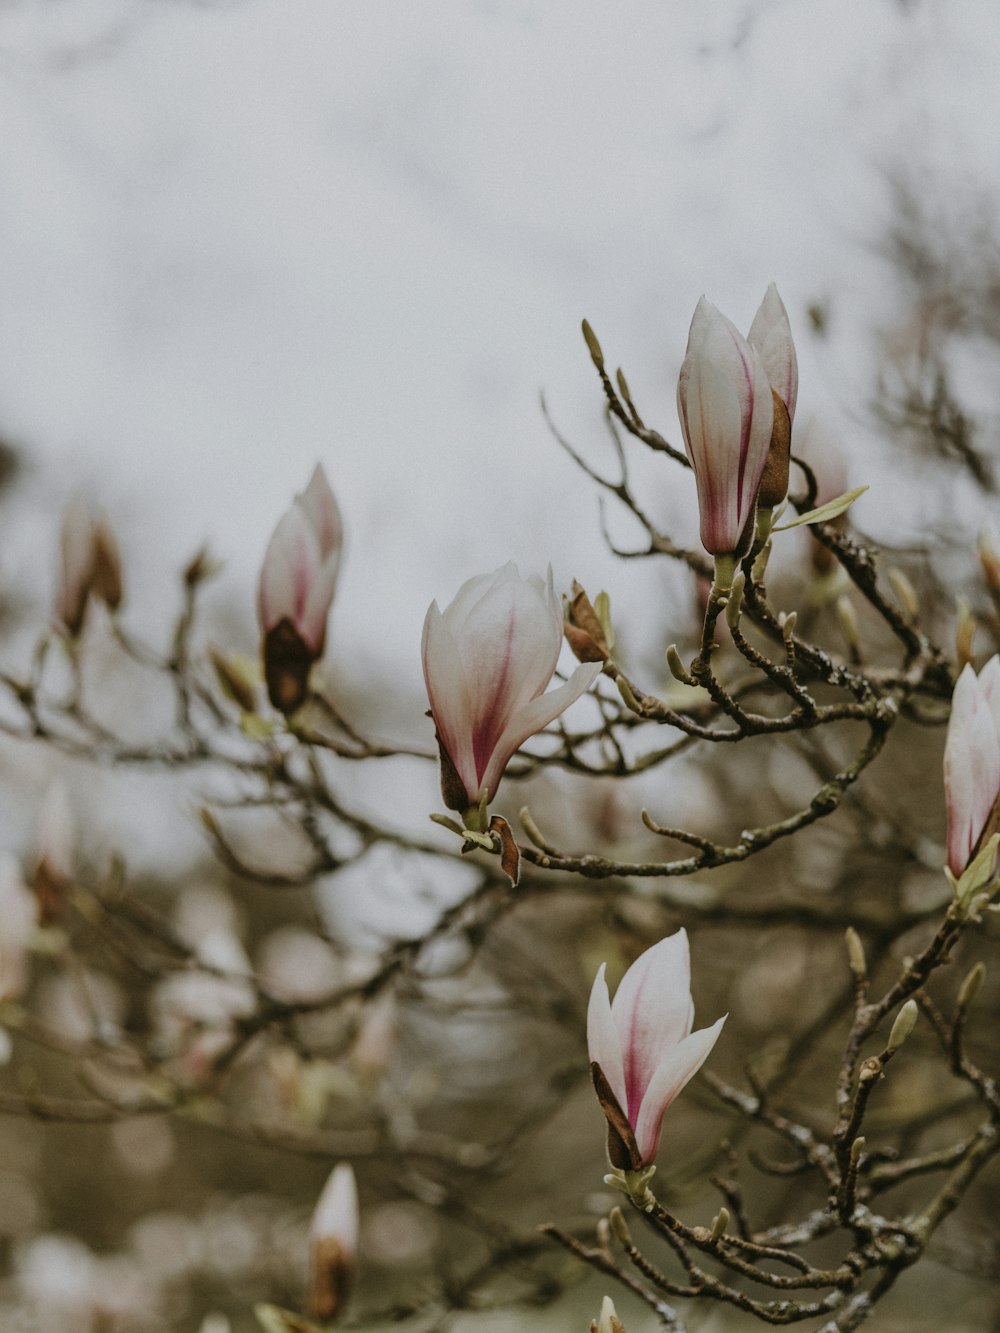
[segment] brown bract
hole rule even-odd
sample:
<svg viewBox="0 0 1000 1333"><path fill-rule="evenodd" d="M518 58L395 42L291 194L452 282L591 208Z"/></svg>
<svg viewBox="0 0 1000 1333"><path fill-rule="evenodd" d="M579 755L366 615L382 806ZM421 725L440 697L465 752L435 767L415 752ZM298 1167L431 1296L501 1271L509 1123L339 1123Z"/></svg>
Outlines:
<svg viewBox="0 0 1000 1333"><path fill-rule="evenodd" d="M624 1171L640 1171L644 1164L631 1126L599 1064L594 1060L591 1064L592 1080L597 1098L608 1124L607 1150L610 1163L614 1168Z"/></svg>
<svg viewBox="0 0 1000 1333"><path fill-rule="evenodd" d="M564 635L571 649L581 663L609 661L610 651L602 625L586 592L578 582L573 580L573 597L565 601Z"/></svg>
<svg viewBox="0 0 1000 1333"><path fill-rule="evenodd" d="M782 502L788 492L790 459L791 423L787 407L777 392L772 389L774 413L770 445L757 497L758 507L773 508Z"/></svg>
<svg viewBox="0 0 1000 1333"><path fill-rule="evenodd" d="M284 618L265 634L262 645L264 671L269 697L273 706L287 716L296 711L305 700L308 690L308 679L311 668L319 655L311 650L288 618Z"/></svg>
<svg viewBox="0 0 1000 1333"><path fill-rule="evenodd" d="M311 1259L311 1274L308 1304L308 1312L311 1317L324 1321L331 1321L343 1311L349 1290L353 1267L351 1259L339 1241L332 1237L324 1237L313 1241Z"/></svg>

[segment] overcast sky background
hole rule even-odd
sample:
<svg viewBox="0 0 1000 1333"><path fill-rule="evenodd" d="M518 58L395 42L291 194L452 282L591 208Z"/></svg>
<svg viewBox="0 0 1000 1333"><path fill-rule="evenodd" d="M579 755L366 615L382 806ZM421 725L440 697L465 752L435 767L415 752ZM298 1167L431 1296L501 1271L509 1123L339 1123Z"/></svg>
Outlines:
<svg viewBox="0 0 1000 1333"><path fill-rule="evenodd" d="M817 412L845 437L873 488L863 518L876 531L900 501L869 420L876 337L900 317L898 288L883 248L899 172L947 203L996 194L997 6L936 0L720 0L710 5L638 0L613 9L595 0L379 0L363 4L278 0L23 0L0 9L0 432L22 450L29 468L4 509L3 579L45 609L52 593L58 513L74 488L107 507L123 534L132 625L161 634L177 570L206 537L227 563L213 605L243 606L241 647L254 646L253 599L259 561L274 523L320 459L342 504L349 543L328 644L353 678L393 679L419 697L419 632L430 599L449 600L462 579L507 561L608 590L633 643L673 637L651 614L668 575L652 565L616 565L602 546L594 491L550 441L538 405L543 388L558 424L598 462L607 460L596 380L578 331L584 314L599 332L612 365L623 364L645 418L676 441L675 384L693 308L703 292L746 329L769 281L776 279L800 342L800 421ZM659 460L643 460L643 493L650 512L684 542L697 541L692 478ZM829 309L829 335L817 341L805 314L811 302Z"/></svg>

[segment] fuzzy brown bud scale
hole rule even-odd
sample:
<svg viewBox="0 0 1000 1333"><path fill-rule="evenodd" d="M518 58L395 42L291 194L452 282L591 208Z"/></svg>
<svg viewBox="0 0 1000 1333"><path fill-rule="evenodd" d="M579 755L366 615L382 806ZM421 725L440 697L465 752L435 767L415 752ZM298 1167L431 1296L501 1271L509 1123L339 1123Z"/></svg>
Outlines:
<svg viewBox="0 0 1000 1333"><path fill-rule="evenodd" d="M312 666L322 653L312 651L288 618L284 618L265 634L262 645L264 671L269 697L272 705L287 716L295 712L305 701L308 691L308 679Z"/></svg>

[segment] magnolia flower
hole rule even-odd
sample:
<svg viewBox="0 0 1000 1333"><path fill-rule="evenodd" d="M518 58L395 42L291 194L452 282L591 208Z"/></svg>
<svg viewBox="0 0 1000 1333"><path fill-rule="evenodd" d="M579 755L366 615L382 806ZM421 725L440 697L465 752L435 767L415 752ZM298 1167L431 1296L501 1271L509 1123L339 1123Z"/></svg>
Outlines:
<svg viewBox="0 0 1000 1333"><path fill-rule="evenodd" d="M554 592L551 567L544 582L536 576L523 579L512 562L496 571L467 580L443 614L433 601L425 619L422 644L423 672L441 750L442 790L447 807L467 812L496 795L506 764L522 743L556 718L587 689L602 669L599 662L579 666L564 686L543 694L554 672L562 643L563 619L559 602Z"/></svg>
<svg viewBox="0 0 1000 1333"><path fill-rule="evenodd" d="M121 602L123 593L120 555L115 534L106 515L95 516L79 497L73 497L65 512L60 537L60 577L56 602L56 616L72 637L81 631L89 602L92 596L103 600L110 610L115 610Z"/></svg>
<svg viewBox="0 0 1000 1333"><path fill-rule="evenodd" d="M798 370L796 353L786 309L773 281L769 286L749 330L747 341L758 354L771 387L781 399L787 411L790 423L794 418L798 387Z"/></svg>
<svg viewBox="0 0 1000 1333"><path fill-rule="evenodd" d="M342 1312L356 1261L359 1229L359 1210L357 1188L354 1172L349 1164L341 1163L332 1171L320 1196L312 1217L309 1234L310 1254L310 1281L308 1311L310 1317L325 1321L332 1320Z"/></svg>
<svg viewBox="0 0 1000 1333"><path fill-rule="evenodd" d="M587 1028L589 1052L597 1095L608 1121L608 1154L613 1167L634 1172L654 1161L659 1145L664 1113L709 1055L722 1029L725 1016L710 1027L692 1033L693 1004L690 992L690 965L687 933L682 929L645 951L626 972L611 1003L602 963L595 979L589 1002Z"/></svg>
<svg viewBox="0 0 1000 1333"><path fill-rule="evenodd" d="M969 664L964 667L955 686L945 748L944 775L948 827L947 844L947 865L953 876L958 879L998 828L1000 805L1000 656L994 655L977 676Z"/></svg>
<svg viewBox="0 0 1000 1333"><path fill-rule="evenodd" d="M336 585L343 534L339 509L321 466L317 464L307 489L295 497L293 504L278 523L265 553L259 587L259 620L263 636L262 651L270 701L284 713L292 713L305 699L309 670L324 650L327 620Z"/></svg>
<svg viewBox="0 0 1000 1333"><path fill-rule="evenodd" d="M697 482L703 546L715 556L731 557L743 553L749 545L758 489L768 456L774 417L773 393L760 357L728 319L702 297L693 316L687 348L678 383L678 411L686 448Z"/></svg>

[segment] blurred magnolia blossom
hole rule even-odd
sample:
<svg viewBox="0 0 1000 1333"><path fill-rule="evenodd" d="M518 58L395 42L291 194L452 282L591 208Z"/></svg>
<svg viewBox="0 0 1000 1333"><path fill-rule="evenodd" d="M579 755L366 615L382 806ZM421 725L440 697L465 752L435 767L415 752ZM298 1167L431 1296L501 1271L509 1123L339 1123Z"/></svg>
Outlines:
<svg viewBox="0 0 1000 1333"><path fill-rule="evenodd" d="M947 866L955 880L960 880L976 859L985 854L985 864L977 867L977 884L969 888L978 889L991 879L996 865L995 835L1000 834L1000 657L994 655L977 675L970 664L964 667L955 686L945 746L944 772L947 818ZM995 844L991 853L987 851L992 840Z"/></svg>
<svg viewBox="0 0 1000 1333"><path fill-rule="evenodd" d="M694 472L698 494L702 542L709 553L730 563L750 547L758 491L770 449L775 409L770 382L761 357L722 313L702 296L692 319L685 358L680 371L677 395L678 412L687 454Z"/></svg>
<svg viewBox="0 0 1000 1333"><path fill-rule="evenodd" d="M66 895L73 883L75 872L76 828L67 788L63 782L57 780L49 786L38 809L35 827L33 851L30 860L30 878L38 900L40 920L48 924L60 916Z"/></svg>
<svg viewBox="0 0 1000 1333"><path fill-rule="evenodd" d="M121 560L116 536L106 515L95 516L83 500L76 495L70 501L65 512L60 537L60 574L55 607L56 617L72 637L78 635L82 629L88 604L92 597L103 601L112 612L120 605L123 594Z"/></svg>
<svg viewBox="0 0 1000 1333"><path fill-rule="evenodd" d="M297 496L276 527L266 550L260 577L258 611L263 640L262 651L265 677L271 703L286 714L295 711L305 700L310 669L324 651L328 615L336 587L344 531L339 509L321 465L317 465L306 489Z"/></svg>
<svg viewBox="0 0 1000 1333"><path fill-rule="evenodd" d="M600 661L580 665L565 684L547 694L545 690L555 670L563 638L563 617L549 568L545 581L536 576L522 578L512 561L496 571L467 580L443 613L433 601L425 618L422 647L424 678L441 751L441 784L445 805L472 820L481 801L495 798L507 762L527 738L543 729L583 694L601 671Z"/></svg>
<svg viewBox="0 0 1000 1333"><path fill-rule="evenodd" d="M601 964L592 987L587 1018L588 1047L596 1091L608 1123L608 1154L612 1166L627 1173L650 1165L657 1154L665 1111L709 1056L725 1021L725 1016L708 1028L692 1032L694 1012L690 988L690 961L687 935L683 928L642 953L624 974L612 1003L605 978L606 964Z"/></svg>
<svg viewBox="0 0 1000 1333"><path fill-rule="evenodd" d="M332 1320L343 1312L356 1263L359 1229L359 1206L355 1176L350 1164L340 1163L333 1169L321 1193L312 1216L309 1233L310 1265L308 1312L311 1317L325 1321Z"/></svg>
<svg viewBox="0 0 1000 1333"><path fill-rule="evenodd" d="M232 932L220 930L209 933L197 947L197 960L201 967L171 975L156 986L150 1001L156 1046L163 1055L176 1057L176 1073L183 1081L196 1083L209 1071L215 1058L228 1048L233 1038L235 1021L252 1013L256 1003L250 963L242 944Z"/></svg>
<svg viewBox="0 0 1000 1333"><path fill-rule="evenodd" d="M22 879L20 869L15 858L7 853L0 856L0 1001L19 999L26 991L30 975L30 946L37 922L37 901Z"/></svg>

